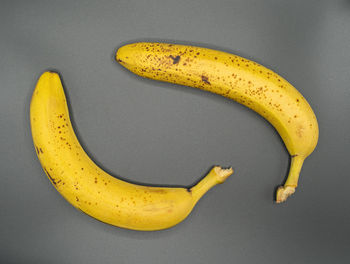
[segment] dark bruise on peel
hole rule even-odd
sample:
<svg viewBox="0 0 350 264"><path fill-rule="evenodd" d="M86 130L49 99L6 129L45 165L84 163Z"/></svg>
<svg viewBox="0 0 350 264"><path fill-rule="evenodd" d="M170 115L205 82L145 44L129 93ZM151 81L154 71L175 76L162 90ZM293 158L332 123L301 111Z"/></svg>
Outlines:
<svg viewBox="0 0 350 264"><path fill-rule="evenodd" d="M210 85L211 83L209 81L208 77L203 75L202 74L201 78L204 83L205 81L205 83Z"/></svg>
<svg viewBox="0 0 350 264"><path fill-rule="evenodd" d="M179 63L180 59L180 56L173 57L175 56L170 55L170 57L173 61L173 64L175 64Z"/></svg>

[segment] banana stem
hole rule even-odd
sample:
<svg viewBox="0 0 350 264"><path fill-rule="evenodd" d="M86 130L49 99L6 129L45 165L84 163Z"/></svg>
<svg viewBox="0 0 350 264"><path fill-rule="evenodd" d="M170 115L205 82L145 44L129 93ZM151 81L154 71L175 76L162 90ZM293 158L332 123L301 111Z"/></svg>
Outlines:
<svg viewBox="0 0 350 264"><path fill-rule="evenodd" d="M290 170L289 169L289 174L285 183L284 186L280 186L277 191L276 196L276 202L279 203L286 201L286 199L290 196L295 192L295 188L297 187L300 173L305 157L300 155L294 155L296 156L292 156Z"/></svg>
<svg viewBox="0 0 350 264"><path fill-rule="evenodd" d="M285 183L285 186L288 186L297 187L300 173L305 157L297 155L295 156L293 156L291 160L291 164L289 174Z"/></svg>
<svg viewBox="0 0 350 264"><path fill-rule="evenodd" d="M219 166L215 166L201 181L190 189L191 192L193 197L193 202L195 203L209 190L216 185L222 183L233 173L233 169L231 168L227 169L223 169Z"/></svg>

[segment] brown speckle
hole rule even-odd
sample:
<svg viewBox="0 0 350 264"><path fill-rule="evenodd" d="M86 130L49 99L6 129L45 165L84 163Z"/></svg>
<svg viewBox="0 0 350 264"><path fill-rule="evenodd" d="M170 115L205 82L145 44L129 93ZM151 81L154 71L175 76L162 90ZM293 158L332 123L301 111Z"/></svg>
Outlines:
<svg viewBox="0 0 350 264"><path fill-rule="evenodd" d="M173 57L171 54L170 57L173 61L173 64L175 64L179 63L180 59L180 56Z"/></svg>
<svg viewBox="0 0 350 264"><path fill-rule="evenodd" d="M201 78L204 83L205 81L205 83L210 85L211 83L209 81L207 76L202 75Z"/></svg>
<svg viewBox="0 0 350 264"><path fill-rule="evenodd" d="M45 167L44 170L47 175L53 184L56 185L56 182L54 178L52 178L48 171L47 171Z"/></svg>

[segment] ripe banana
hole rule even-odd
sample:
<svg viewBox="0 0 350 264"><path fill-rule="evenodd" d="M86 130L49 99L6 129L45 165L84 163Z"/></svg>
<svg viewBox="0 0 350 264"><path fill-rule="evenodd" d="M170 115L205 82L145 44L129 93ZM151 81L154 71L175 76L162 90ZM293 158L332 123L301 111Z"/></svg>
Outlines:
<svg viewBox="0 0 350 264"><path fill-rule="evenodd" d="M144 77L198 88L230 98L244 105L260 114L274 126L282 138L291 156L291 164L288 176L284 186L279 187L276 194L276 201L279 203L284 201L295 192L297 185L301 168L306 157L311 154L317 145L318 137L318 124L314 113L307 101L290 83L274 72L257 63L235 55L223 52L199 47L161 43L134 43L120 47L116 54L116 60L122 65L134 73Z"/></svg>
<svg viewBox="0 0 350 264"><path fill-rule="evenodd" d="M115 178L101 169L90 159L81 146L75 134L71 124L66 100L59 75L52 72L45 72L40 78L33 93L30 108L30 120L33 140L37 155L44 170L53 185L62 196L75 207L87 214L105 223L125 228L139 230L158 230L168 228L182 221L191 211L200 198L212 187L223 182L233 173L233 169L223 169L219 167L215 167L196 185L189 189L184 188L150 187L133 184Z"/></svg>

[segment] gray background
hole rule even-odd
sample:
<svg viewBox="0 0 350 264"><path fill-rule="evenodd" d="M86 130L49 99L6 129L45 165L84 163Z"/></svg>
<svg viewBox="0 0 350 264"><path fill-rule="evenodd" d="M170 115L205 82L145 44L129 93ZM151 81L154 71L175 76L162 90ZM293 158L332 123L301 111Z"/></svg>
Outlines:
<svg viewBox="0 0 350 264"><path fill-rule="evenodd" d="M350 79L350 0L314 1L295 0L217 1L160 0L144 1L12 1L0 1L0 116L1 120L0 249L0 263L316 263L349 263L350 205L349 191ZM31 94L39 75L46 69L56 69L62 76L69 99L75 129L84 147L97 163L110 173L132 181L150 184L190 185L199 180L212 165L234 166L236 172L225 184L215 187L201 200L187 219L172 229L155 232L136 232L106 225L78 212L57 193L41 169L32 144L29 120L29 106ZM115 49L126 43L141 40L194 44L235 53L256 61L276 71L296 86L313 107L319 122L320 136L318 147L304 165L296 194L283 205L273 203L274 189L284 180L289 164L289 156L276 131L261 117L244 107L227 99L195 89L143 79L128 72L113 60Z"/></svg>

